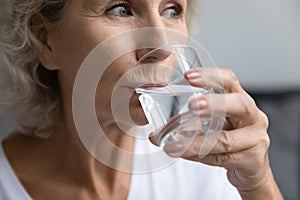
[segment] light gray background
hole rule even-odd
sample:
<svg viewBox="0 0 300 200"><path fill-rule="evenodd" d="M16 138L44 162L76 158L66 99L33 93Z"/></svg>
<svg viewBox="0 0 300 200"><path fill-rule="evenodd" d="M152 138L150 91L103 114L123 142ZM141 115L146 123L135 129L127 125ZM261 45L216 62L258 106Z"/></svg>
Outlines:
<svg viewBox="0 0 300 200"><path fill-rule="evenodd" d="M199 33L196 38L204 45L216 62L219 67L231 67L239 78L244 86L251 89L260 90L274 90L283 89L300 88L300 0L206 0L202 0L201 11L199 7L201 14Z"/></svg>

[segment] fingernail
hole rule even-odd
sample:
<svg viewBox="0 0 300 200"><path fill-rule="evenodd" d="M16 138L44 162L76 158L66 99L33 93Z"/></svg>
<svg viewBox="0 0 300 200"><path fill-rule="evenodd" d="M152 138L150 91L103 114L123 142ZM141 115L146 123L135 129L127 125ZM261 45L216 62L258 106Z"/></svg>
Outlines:
<svg viewBox="0 0 300 200"><path fill-rule="evenodd" d="M164 146L164 150L169 156L174 157L180 157L183 153L185 149L185 145L182 142L178 141L180 142L175 142L167 144Z"/></svg>
<svg viewBox="0 0 300 200"><path fill-rule="evenodd" d="M198 71L191 71L193 72L188 72L186 73L186 77L189 79L194 79L201 78L201 73Z"/></svg>

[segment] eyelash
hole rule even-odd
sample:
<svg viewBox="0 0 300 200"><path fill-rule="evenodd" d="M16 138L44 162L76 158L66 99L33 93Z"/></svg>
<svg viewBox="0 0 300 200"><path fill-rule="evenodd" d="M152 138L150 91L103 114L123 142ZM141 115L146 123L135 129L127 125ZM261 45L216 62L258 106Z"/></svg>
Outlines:
<svg viewBox="0 0 300 200"><path fill-rule="evenodd" d="M129 9L132 14L131 8L129 3L125 2L120 2L116 3L111 6L107 9L104 11L108 14L113 15L115 14L108 13L111 11L116 8L120 7L127 8L125 9L129 8Z"/></svg>
<svg viewBox="0 0 300 200"><path fill-rule="evenodd" d="M169 9L173 9L175 12L177 16L175 19L179 19L181 16L183 12L183 7L182 6L178 4L173 4L175 5L170 6L163 10L163 12L169 10Z"/></svg>
<svg viewBox="0 0 300 200"><path fill-rule="evenodd" d="M116 14L110 13L111 12L116 8L121 7L125 8L126 10L130 12L128 15L129 16L133 15L132 14L131 5L127 2L119 2L117 3L116 3L111 6L107 9L105 11L107 14L115 16L120 17L120 16ZM176 20L180 18L183 12L183 8L182 5L178 4L174 4L174 5L168 7L161 12L163 12L168 11L166 10L172 9L174 10L178 17L175 17L174 20Z"/></svg>

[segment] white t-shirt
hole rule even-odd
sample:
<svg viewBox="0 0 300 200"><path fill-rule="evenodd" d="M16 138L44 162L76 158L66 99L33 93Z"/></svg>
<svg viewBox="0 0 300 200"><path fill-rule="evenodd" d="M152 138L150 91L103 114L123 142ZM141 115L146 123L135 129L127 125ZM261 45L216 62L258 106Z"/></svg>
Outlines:
<svg viewBox="0 0 300 200"><path fill-rule="evenodd" d="M184 160L182 159L178 159L162 169L146 173L133 173L131 179L131 183L128 196L128 200L177 200L198 200L202 199L219 200L240 200L241 198L238 192L228 181L226 176L226 172L223 168L206 166L202 164ZM1 141L0 150L0 200L30 200L32 199L20 182L9 163L4 153ZM150 153L159 150L146 140L141 140L137 139L136 141L135 152ZM148 164L151 166L150 159L143 164L144 168Z"/></svg>

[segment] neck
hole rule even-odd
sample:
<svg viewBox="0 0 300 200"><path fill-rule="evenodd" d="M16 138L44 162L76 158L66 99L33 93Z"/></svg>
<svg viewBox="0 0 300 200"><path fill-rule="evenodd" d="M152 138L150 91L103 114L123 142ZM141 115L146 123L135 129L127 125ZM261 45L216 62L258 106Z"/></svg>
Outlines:
<svg viewBox="0 0 300 200"><path fill-rule="evenodd" d="M83 188L100 196L104 196L125 195L129 188L130 178L130 173L132 160L132 154L124 154L124 151L118 151L116 146L129 152L133 152L134 144L134 138L124 133L113 124L104 129L109 130L108 137L101 138L94 143L94 147L91 152L96 156L91 155L81 141L77 134L63 126L58 126L54 134L49 138L44 140L22 136L17 136L10 139L6 142L5 149L8 153L8 157L15 157L12 162L17 174L27 174L31 180L33 175L39 180L44 177L49 181ZM104 138L109 138L109 142L103 142ZM28 177L23 178L28 180ZM122 170L126 172L121 172Z"/></svg>
<svg viewBox="0 0 300 200"><path fill-rule="evenodd" d="M49 147L56 151L55 155L60 155L58 159L59 159L62 166L71 173L73 178L80 178L78 183L85 183L85 185L95 185L95 182L101 182L109 186L113 186L119 177L120 174L130 173L132 165L132 154L134 147L134 138L126 134L113 124L103 129L106 134L101 135L95 138L89 138L94 142L88 143L82 140L75 131L67 131L66 127L58 127L57 131L49 141Z"/></svg>

